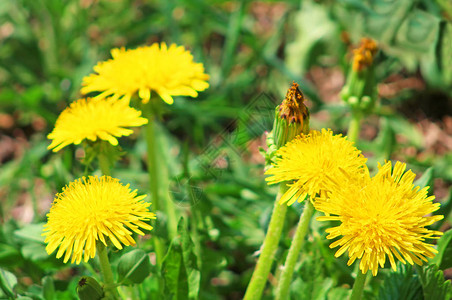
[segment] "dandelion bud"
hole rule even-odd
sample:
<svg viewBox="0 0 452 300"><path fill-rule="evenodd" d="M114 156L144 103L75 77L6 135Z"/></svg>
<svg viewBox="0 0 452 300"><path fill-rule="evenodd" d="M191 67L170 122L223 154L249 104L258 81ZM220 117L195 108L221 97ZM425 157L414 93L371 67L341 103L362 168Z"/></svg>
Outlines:
<svg viewBox="0 0 452 300"><path fill-rule="evenodd" d="M277 106L275 112L275 119L273 127L273 137L276 148L280 148L302 132L307 134L309 131L309 111L304 102L304 96L298 87L298 84L294 82L287 92L286 96L281 105Z"/></svg>
<svg viewBox="0 0 452 300"><path fill-rule="evenodd" d="M373 59L378 49L376 42L374 40L367 38L363 38L361 41L361 44L357 49L353 50L354 55L353 62L353 70L357 72L362 71L366 68L370 67L372 65Z"/></svg>
<svg viewBox="0 0 452 300"><path fill-rule="evenodd" d="M99 283L92 277L88 276L85 276L81 277L77 285L77 293L79 297L80 300L98 300L103 298L104 297L104 293L103 289Z"/></svg>
<svg viewBox="0 0 452 300"><path fill-rule="evenodd" d="M353 50L353 57L352 66L349 71L346 84L341 91L341 98L356 112L361 112L368 113L373 108L376 97L376 86L373 62L378 49L376 42L368 38L363 38L359 47Z"/></svg>

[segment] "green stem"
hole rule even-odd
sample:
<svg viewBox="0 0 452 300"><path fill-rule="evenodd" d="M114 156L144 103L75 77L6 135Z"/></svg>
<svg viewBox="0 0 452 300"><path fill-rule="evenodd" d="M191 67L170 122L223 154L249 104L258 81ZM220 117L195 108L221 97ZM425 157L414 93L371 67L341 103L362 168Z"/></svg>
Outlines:
<svg viewBox="0 0 452 300"><path fill-rule="evenodd" d="M158 108L151 106L152 98L151 102L145 105L146 111L146 117L148 118L149 122L146 128L146 133L148 165L148 169L150 180L150 187L153 200L154 210L157 211L164 209L168 220L167 222L170 239L176 236L177 232L177 220L176 209L168 191L168 184L166 178L168 177L166 164L159 164L159 160L162 160L162 155L159 151L159 142L156 135L157 128L156 127L156 122L158 122ZM164 203L160 202L163 198Z"/></svg>
<svg viewBox="0 0 452 300"><path fill-rule="evenodd" d="M158 172L157 159L157 147L158 147L155 134L155 126L156 118L152 116L148 116L149 123L146 127L147 156L148 164L148 171L150 183L150 188L152 199L153 209L157 211L161 210L159 187L159 182L160 178Z"/></svg>
<svg viewBox="0 0 452 300"><path fill-rule="evenodd" d="M349 127L347 135L349 141L356 143L357 140L359 136L360 130L360 125L362 117L362 114L358 112L353 112L352 110L352 117L349 124Z"/></svg>
<svg viewBox="0 0 452 300"><path fill-rule="evenodd" d="M153 237L153 241L156 258L156 265L160 267L161 267L163 258L165 254L164 247L164 245L158 236L154 235Z"/></svg>
<svg viewBox="0 0 452 300"><path fill-rule="evenodd" d="M104 288L106 299L119 299L119 296L116 285L115 286L113 275L109 261L108 257L107 248L101 243L97 241L96 246L98 254L100 267L103 278L104 284Z"/></svg>
<svg viewBox="0 0 452 300"><path fill-rule="evenodd" d="M165 183L161 176L167 176L166 166L163 164L158 165L162 157L159 152L159 147L156 132L156 124L159 114L157 104L152 101L152 100L147 104L143 105L143 112L149 121L146 127L147 158L148 160L148 170L150 186L150 190L153 204L153 208L156 213L164 209L168 219L167 223L169 236L169 240L177 234L177 219L176 212L173 201L170 197L167 188L164 195L161 190L161 188ZM163 242L156 236L154 236L154 245L156 256L157 265L161 266L162 261L165 254ZM164 208L161 201L162 197L165 202Z"/></svg>
<svg viewBox="0 0 452 300"><path fill-rule="evenodd" d="M309 199L305 199L305 207L303 212L301 216L287 256L286 261L284 267L282 271L281 278L278 284L276 295L276 300L281 300L288 299L290 283L291 283L295 265L298 259L302 245L303 245L307 231L308 231L309 223L314 211L314 207Z"/></svg>
<svg viewBox="0 0 452 300"><path fill-rule="evenodd" d="M352 292L350 298L350 300L357 300L362 299L362 295L364 288L365 283L367 275L367 271L366 274L364 274L360 271L362 270L358 270L358 273L353 286Z"/></svg>
<svg viewBox="0 0 452 300"><path fill-rule="evenodd" d="M165 211L168 219L167 223L168 227L169 238L171 239L175 237L177 234L177 224L178 224L177 220L178 220L174 203L167 188L166 190L166 194L164 198L165 202Z"/></svg>
<svg viewBox="0 0 452 300"><path fill-rule="evenodd" d="M244 300L256 300L261 298L274 259L274 255L279 243L287 210L287 205L280 205L279 200L283 194L287 191L287 187L285 183L280 184L280 190L276 198L271 218L264 242L261 249L261 253L258 260L250 282L245 293Z"/></svg>
<svg viewBox="0 0 452 300"><path fill-rule="evenodd" d="M163 259L165 255L165 250L164 245L160 238L154 234L153 239L154 248L156 259L156 264L158 268L158 270L162 271L162 265ZM158 282L158 291L159 295L163 292L164 286L163 278L160 274L157 278Z"/></svg>
<svg viewBox="0 0 452 300"><path fill-rule="evenodd" d="M111 176L111 171L109 161L107 157L104 153L100 152L98 155L99 166L103 175L110 176Z"/></svg>
<svg viewBox="0 0 452 300"><path fill-rule="evenodd" d="M157 163L157 147L155 133L155 123L156 119L154 115L149 111L148 112L147 117L149 121L146 127L147 156L148 162L148 171L149 177L150 189L152 200L153 210L157 213L161 209L160 205L159 184L159 177ZM154 235L153 239L156 256L156 261L158 266L161 266L162 261L164 254L164 249L163 244L158 237Z"/></svg>

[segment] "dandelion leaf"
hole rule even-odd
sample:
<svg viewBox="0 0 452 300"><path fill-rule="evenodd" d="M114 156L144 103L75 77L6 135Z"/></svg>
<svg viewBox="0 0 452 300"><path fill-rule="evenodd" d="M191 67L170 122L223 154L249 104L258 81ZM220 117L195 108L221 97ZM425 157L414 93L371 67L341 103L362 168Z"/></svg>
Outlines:
<svg viewBox="0 0 452 300"><path fill-rule="evenodd" d="M442 269L441 271L435 263L430 265L422 268L417 268L420 269L420 281L422 285L423 292L425 300L452 299L452 290L451 281L449 280L446 281Z"/></svg>
<svg viewBox="0 0 452 300"><path fill-rule="evenodd" d="M379 290L377 300L404 300L402 299L411 300L422 300L423 298L422 287L417 277L412 275L414 275L413 267L409 265L402 265L400 262L397 267L397 272L391 272L386 276L384 281Z"/></svg>

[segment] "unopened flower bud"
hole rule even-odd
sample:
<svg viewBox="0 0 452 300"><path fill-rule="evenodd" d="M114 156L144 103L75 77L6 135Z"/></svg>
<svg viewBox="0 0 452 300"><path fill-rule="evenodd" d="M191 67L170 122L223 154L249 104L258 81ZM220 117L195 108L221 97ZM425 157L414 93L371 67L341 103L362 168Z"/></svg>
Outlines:
<svg viewBox="0 0 452 300"><path fill-rule="evenodd" d="M357 113L369 113L373 108L377 96L374 66L373 62L378 49L376 42L368 38L363 38L359 47L353 50L353 58L352 67L349 71L346 84L343 88L340 94L342 99Z"/></svg>
<svg viewBox="0 0 452 300"><path fill-rule="evenodd" d="M294 82L287 92L286 96L281 105L276 107L274 124L273 129L273 134L274 142L277 148L284 146L284 145L302 132L307 133L309 132L309 111L304 102L304 96L298 87L298 84Z"/></svg>
<svg viewBox="0 0 452 300"><path fill-rule="evenodd" d="M88 276L85 276L81 277L77 285L77 293L79 297L80 300L99 300L103 298L104 297L104 293L103 289L99 283L92 277Z"/></svg>
<svg viewBox="0 0 452 300"><path fill-rule="evenodd" d="M354 55L353 62L353 70L358 72L363 70L371 66L375 55L378 49L376 42L374 40L367 38L363 38L360 45L357 49L353 50Z"/></svg>
<svg viewBox="0 0 452 300"><path fill-rule="evenodd" d="M268 149L266 151L262 150L264 154L267 166L271 165L275 157L276 151L301 133L308 134L309 132L309 111L304 102L304 96L298 87L298 84L294 82L288 90L285 98L280 105L277 106L275 110L275 116L272 133L271 131L267 137L267 145Z"/></svg>

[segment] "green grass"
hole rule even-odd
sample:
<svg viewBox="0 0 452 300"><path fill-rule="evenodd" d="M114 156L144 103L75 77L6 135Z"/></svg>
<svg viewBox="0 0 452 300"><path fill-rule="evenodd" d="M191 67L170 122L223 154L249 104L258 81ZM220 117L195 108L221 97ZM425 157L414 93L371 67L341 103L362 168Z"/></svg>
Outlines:
<svg viewBox="0 0 452 300"><path fill-rule="evenodd" d="M178 212L186 221L179 227L183 241L168 239L165 216L160 216L151 234L160 237L173 255L190 255L179 270L196 275L179 286L179 299L242 299L256 262L256 253L264 238L277 188L265 184L263 172L264 163L257 146L265 146L263 132L271 130L274 106L279 104L293 81L298 82L307 98L311 113L311 129L332 128L333 132L346 134L351 111L337 95L349 67L351 44L356 45L363 36L374 37L382 48L376 59L375 76L380 88L391 88L392 93L380 91L380 98L372 114L364 119L358 146L369 159L372 170L386 159L404 160L416 174L422 174L431 167L427 184L442 204L443 231L450 227L452 164L450 145L440 138L431 143L432 136L426 124L436 124L444 136L452 114L452 22L444 1L406 0L391 4L384 1L244 1L175 1L4 0L0 2L0 222L0 298L18 296L34 299L75 299L75 285L82 275L94 276L90 269L99 270L96 260L90 266L65 264L45 252L39 225L45 221L52 198L68 183L84 174L86 168L80 161L79 147L71 146L56 154L46 149L50 142L45 137L51 131L60 112L71 102L81 97L79 91L83 77L88 75L98 61L110 58L110 49L117 47L131 48L162 41L186 46L210 76L210 88L195 98L176 97L174 105L166 107L157 138L163 154L162 161L169 167L167 184ZM346 258L336 259L325 238L325 225L313 220L302 252L310 254L298 260L291 288L292 299L338 299L345 296L352 285L356 270L346 266ZM130 138L120 139L120 145L127 154L113 167L112 174L143 193L148 193L149 187L145 159L146 147L141 130ZM264 292L264 299L272 299L279 273L278 269L284 262L302 207L298 204L289 208L270 280ZM389 290L399 290L388 279L401 277L400 282L413 275L406 268L395 275L387 268L366 284L365 295L369 298L391 299ZM152 264L152 271L141 286L130 287L124 291L142 300L157 296L159 270ZM139 248L153 255L153 244L146 238L139 242ZM112 253L111 262L115 267L122 253ZM425 299L426 283L418 279L416 288L422 283ZM430 269L419 275L423 278L434 271ZM379 292L380 286L387 287L386 292ZM324 95L334 94L331 101ZM350 44L343 36L348 33Z"/></svg>

